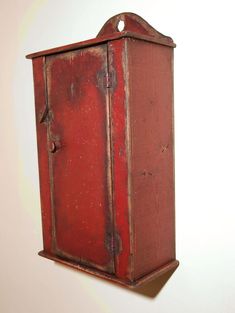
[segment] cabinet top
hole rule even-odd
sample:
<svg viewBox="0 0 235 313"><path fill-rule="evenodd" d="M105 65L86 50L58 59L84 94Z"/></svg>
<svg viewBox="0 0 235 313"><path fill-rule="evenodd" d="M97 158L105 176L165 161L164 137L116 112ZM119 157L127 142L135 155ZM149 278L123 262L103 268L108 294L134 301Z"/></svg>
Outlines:
<svg viewBox="0 0 235 313"><path fill-rule="evenodd" d="M42 56L54 54L64 52L95 45L122 38L131 38L138 39L154 43L171 47L177 47L171 38L162 34L156 30L141 17L133 13L121 13L114 16L107 21L103 26L98 34L96 38L67 45L59 47L41 51L27 55L26 58L31 59Z"/></svg>

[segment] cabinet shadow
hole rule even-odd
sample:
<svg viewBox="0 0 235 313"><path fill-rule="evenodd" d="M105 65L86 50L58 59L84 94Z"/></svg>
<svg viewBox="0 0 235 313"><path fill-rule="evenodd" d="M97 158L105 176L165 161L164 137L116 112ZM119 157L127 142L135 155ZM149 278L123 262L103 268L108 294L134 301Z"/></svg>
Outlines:
<svg viewBox="0 0 235 313"><path fill-rule="evenodd" d="M177 268L177 267L170 270L155 279L150 281L151 282L146 283L142 286L134 288L128 288L118 284L112 281L107 281L105 280L92 275L89 274L91 273L84 273L83 271L79 271L76 269L57 262L54 262L55 265L59 267L63 267L67 269L68 270L78 273L78 272L83 275L88 275L94 278L95 279L101 280L105 283L110 284L115 287L120 288L127 291L128 292L138 294L145 297L152 298L152 299L156 297L160 292Z"/></svg>
<svg viewBox="0 0 235 313"><path fill-rule="evenodd" d="M170 278L176 269L175 267L174 269L173 269L144 285L136 288L134 289L129 289L130 292L136 293L149 298L154 298L160 293L162 289Z"/></svg>

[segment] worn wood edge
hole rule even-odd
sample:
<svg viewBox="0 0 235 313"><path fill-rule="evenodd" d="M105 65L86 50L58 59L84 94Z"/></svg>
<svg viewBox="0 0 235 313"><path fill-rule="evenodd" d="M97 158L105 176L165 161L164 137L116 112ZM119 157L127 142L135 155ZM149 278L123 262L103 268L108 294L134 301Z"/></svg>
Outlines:
<svg viewBox="0 0 235 313"><path fill-rule="evenodd" d="M125 25L124 24L124 28L122 31L134 32L138 34L142 34L148 36L153 37L156 39L163 39L167 41L169 43L173 43L173 42L172 38L161 33L148 23L145 19L138 15L134 13L130 12L124 12L117 14L112 17L108 20L105 23L99 32L97 36L97 37L101 37L111 35L118 32L119 34L118 25L119 21L123 21ZM132 30L130 29L134 26L138 26L138 30ZM127 21L127 26L126 24Z"/></svg>
<svg viewBox="0 0 235 313"><path fill-rule="evenodd" d="M117 278L113 275L101 271L93 268L88 267L88 266L72 262L46 252L42 250L38 254L39 256L58 262L62 264L87 273L91 275L94 275L100 278L102 278L126 287L133 289L144 285L166 273L174 269L174 270L179 266L179 262L178 260L174 260L160 267L154 271L141 277L134 281L125 281Z"/></svg>
<svg viewBox="0 0 235 313"><path fill-rule="evenodd" d="M174 270L179 266L179 262L178 260L174 260L160 267L152 272L141 277L136 280L135 283L134 287L138 287L146 283L148 283L155 279L156 279L166 273L172 270Z"/></svg>
<svg viewBox="0 0 235 313"><path fill-rule="evenodd" d="M31 59L42 56L54 54L73 50L91 46L108 42L109 41L116 40L122 38L132 38L141 39L145 41L151 42L162 45L168 46L174 48L176 47L176 44L174 43L167 42L164 38L160 39L161 38L157 39L156 38L145 35L140 34L131 32L124 31L119 33L112 36L96 38L67 45L59 47L46 50L44 50L26 55L26 59Z"/></svg>
<svg viewBox="0 0 235 313"><path fill-rule="evenodd" d="M130 94L129 81L130 79L129 74L128 51L128 40L124 40L123 61L125 88L124 86L125 93L124 105L125 109L125 129L126 127L125 134L126 157L127 159L127 185L128 211L129 225L130 247L130 261L129 265L130 269L130 276L132 280L134 277L134 225L133 218L132 203L131 172L131 148L132 144L131 139L131 134L130 111Z"/></svg>

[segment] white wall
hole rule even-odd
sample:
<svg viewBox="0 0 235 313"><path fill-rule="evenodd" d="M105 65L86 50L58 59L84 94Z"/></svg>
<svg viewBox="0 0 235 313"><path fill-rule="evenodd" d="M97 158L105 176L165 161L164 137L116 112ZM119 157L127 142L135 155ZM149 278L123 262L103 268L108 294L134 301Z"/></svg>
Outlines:
<svg viewBox="0 0 235 313"><path fill-rule="evenodd" d="M196 1L182 0L177 1L169 0L134 0L101 0L97 1L63 0L9 0L0 2L1 67L0 72L0 134L1 138L0 185L1 212L0 225L0 313L7 313L78 313L118 313L123 312L134 313L176 313L230 313L235 312L235 244L234 226L235 218L235 97L234 93L235 51L233 1L200 0ZM140 15L162 33L172 36L177 44L175 51L176 190L177 256L182 263L168 281L160 281L150 290L157 295L151 298L139 293L134 293L79 272L74 271L37 256L37 252L42 246L35 131L33 83L31 62L23 57L28 53L95 37L104 22L113 15L124 11L131 11Z"/></svg>

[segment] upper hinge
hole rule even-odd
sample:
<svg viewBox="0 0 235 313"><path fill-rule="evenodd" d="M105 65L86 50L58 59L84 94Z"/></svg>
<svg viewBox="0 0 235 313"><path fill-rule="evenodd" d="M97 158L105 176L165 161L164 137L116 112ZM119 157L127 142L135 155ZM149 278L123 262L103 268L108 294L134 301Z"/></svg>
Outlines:
<svg viewBox="0 0 235 313"><path fill-rule="evenodd" d="M47 117L49 113L49 110L47 105L46 105L43 110L43 112L42 110L39 114L39 123L41 123L45 122Z"/></svg>

